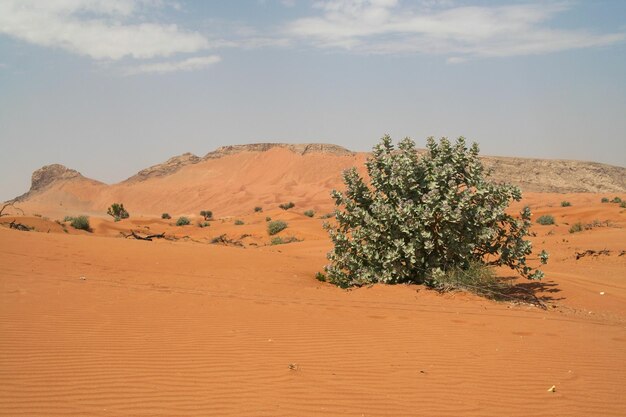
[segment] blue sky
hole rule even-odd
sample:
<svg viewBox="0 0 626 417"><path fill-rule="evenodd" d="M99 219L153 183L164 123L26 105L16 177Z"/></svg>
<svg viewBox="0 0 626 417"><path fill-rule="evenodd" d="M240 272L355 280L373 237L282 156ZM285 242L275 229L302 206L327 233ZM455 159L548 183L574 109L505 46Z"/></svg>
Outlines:
<svg viewBox="0 0 626 417"><path fill-rule="evenodd" d="M304 1L300 0L198 1L140 0L0 0L0 200L11 198L28 190L31 172L44 164L61 163L95 179L111 183L123 180L143 168L188 151L201 155L221 145L260 142L330 142L356 150L368 150L386 132L398 139L408 135L422 145L427 136L464 136L479 143L483 154L588 160L626 166L626 1L557 1L551 2L426 0L422 1L380 0Z"/></svg>

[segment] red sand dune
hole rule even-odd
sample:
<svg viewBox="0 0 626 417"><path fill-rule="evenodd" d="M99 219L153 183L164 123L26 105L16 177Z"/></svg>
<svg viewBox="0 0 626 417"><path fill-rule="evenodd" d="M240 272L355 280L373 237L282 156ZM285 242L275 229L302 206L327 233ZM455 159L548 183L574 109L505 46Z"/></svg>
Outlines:
<svg viewBox="0 0 626 417"><path fill-rule="evenodd" d="M564 194L528 193L514 211L529 203L536 215L553 214L556 226L535 225L534 247L551 252L545 280L537 284L519 282L534 290L547 309L527 304L488 301L465 293L439 294L419 286L376 286L345 291L315 279L331 246L318 217L332 206L327 193L336 183L337 174L322 155L297 168L275 168L287 160L280 149L273 151L274 164L252 172L243 169L232 175L255 184L232 195L223 194L233 184L221 183L204 169L228 170L227 159L191 165L159 181L170 195L153 202L151 180L124 184L95 193L80 180L53 184L47 198L71 186L86 210L98 211L115 197L131 210L131 218L115 223L102 214L91 218L93 234L53 222L62 211L52 199L26 201L27 215L1 217L4 226L13 219L36 229L30 233L0 227L0 416L348 416L624 416L626 408L626 257L626 209L599 200L606 194ZM266 215L290 223L278 236L294 236L302 242L271 246L266 229ZM179 240L140 241L121 237L132 229L144 235L163 232ZM192 225L180 227L155 215L164 212L194 215ZM199 196L202 208L213 209L218 218L202 229L196 226ZM595 224L595 228L571 234L567 231L573 223ZM238 247L209 243L221 235L242 245ZM287 212L276 208L278 202L296 200L297 207ZM609 254L576 258L576 253L607 249ZM301 214L307 208L319 209L314 219ZM207 186L197 190L186 184L194 179ZM309 176L288 177L288 171L307 172ZM175 211L164 206L171 200L181 205ZM252 212L255 205L265 206L263 213ZM561 200L571 201L572 207L560 207ZM510 270L501 269L499 275L513 276ZM249 154L251 165L260 154Z"/></svg>

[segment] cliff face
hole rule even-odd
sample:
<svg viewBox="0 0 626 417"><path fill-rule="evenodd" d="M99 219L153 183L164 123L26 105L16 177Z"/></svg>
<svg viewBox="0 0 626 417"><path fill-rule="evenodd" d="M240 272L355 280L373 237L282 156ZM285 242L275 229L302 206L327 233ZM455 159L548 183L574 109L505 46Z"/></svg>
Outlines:
<svg viewBox="0 0 626 417"><path fill-rule="evenodd" d="M169 159L164 163L155 165L140 171L132 177L128 178L125 182L144 181L150 178L167 176L176 172L185 166L197 163L201 161L201 158L191 153L184 153L184 154L173 157Z"/></svg>
<svg viewBox="0 0 626 417"><path fill-rule="evenodd" d="M271 149L278 148L287 149L297 154L303 155L311 153L321 153L338 156L351 156L355 154L347 149L337 145L316 143L300 144L270 143L257 143L255 144L239 145L223 146L205 155L204 160L221 158L222 157L235 154L242 152L265 152Z"/></svg>

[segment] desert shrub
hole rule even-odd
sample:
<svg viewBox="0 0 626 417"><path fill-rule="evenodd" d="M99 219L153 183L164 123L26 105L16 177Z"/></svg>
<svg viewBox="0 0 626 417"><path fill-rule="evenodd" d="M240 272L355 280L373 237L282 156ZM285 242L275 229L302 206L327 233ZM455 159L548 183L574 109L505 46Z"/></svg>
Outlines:
<svg viewBox="0 0 626 417"><path fill-rule="evenodd" d="M161 216L162 219L171 219L171 216L167 213L163 213Z"/></svg>
<svg viewBox="0 0 626 417"><path fill-rule="evenodd" d="M289 202L287 203L283 203L279 205L280 208L284 210L287 210L292 208L296 206L295 205L293 202Z"/></svg>
<svg viewBox="0 0 626 417"><path fill-rule="evenodd" d="M619 203L619 206L622 208L626 208L626 201L623 201Z"/></svg>
<svg viewBox="0 0 626 417"><path fill-rule="evenodd" d="M255 207L254 208L254 212L262 212L263 209L261 208L263 207L257 206Z"/></svg>
<svg viewBox="0 0 626 417"><path fill-rule="evenodd" d="M82 215L81 216L73 217L70 224L73 228L87 231L91 231L89 220L90 219L86 216Z"/></svg>
<svg viewBox="0 0 626 417"><path fill-rule="evenodd" d="M295 237L291 236L290 236L283 238L279 236L278 236L271 239L271 245L275 245L286 244L295 242L299 242L300 240Z"/></svg>
<svg viewBox="0 0 626 417"><path fill-rule="evenodd" d="M553 216L551 215L542 215L537 219L537 223L541 224L542 225L551 225L555 224L555 220Z"/></svg>
<svg viewBox="0 0 626 417"><path fill-rule="evenodd" d="M572 205L569 201L563 201L560 203L561 207L568 207Z"/></svg>
<svg viewBox="0 0 626 417"><path fill-rule="evenodd" d="M210 223L206 221L202 221L204 222L198 222L198 227L202 228L209 227L210 225Z"/></svg>
<svg viewBox="0 0 626 417"><path fill-rule="evenodd" d="M129 218L129 214L128 212L124 207L122 203L113 203L107 210L107 214L113 217L115 221L119 221L123 219Z"/></svg>
<svg viewBox="0 0 626 417"><path fill-rule="evenodd" d="M618 203L618 204L622 202L622 199L621 198L616 196L617 197L615 197L609 202L614 203Z"/></svg>
<svg viewBox="0 0 626 417"><path fill-rule="evenodd" d="M317 272L315 276L316 279L321 282L326 282L326 275L320 272Z"/></svg>
<svg viewBox="0 0 626 417"><path fill-rule="evenodd" d="M63 222L70 222L74 219L73 218L72 216L65 216Z"/></svg>
<svg viewBox="0 0 626 417"><path fill-rule="evenodd" d="M315 213L313 210L308 210L303 213L303 214L308 217L314 217Z"/></svg>
<svg viewBox="0 0 626 417"><path fill-rule="evenodd" d="M243 225L245 224L243 220L238 219L236 220L235 220L234 224L237 225Z"/></svg>
<svg viewBox="0 0 626 417"><path fill-rule="evenodd" d="M609 199L607 197L603 197L601 200L601 203L609 203Z"/></svg>
<svg viewBox="0 0 626 417"><path fill-rule="evenodd" d="M336 212L337 225L325 224L334 246L328 256L330 263L325 268L329 281L343 287L381 282L386 283L423 283L435 286L439 276L453 270L467 270L476 262L486 265L508 266L529 279L541 279L543 273L526 265L527 256L532 253L531 242L524 238L529 235L531 212L526 206L517 218L505 213L510 201L521 201L521 191L516 186L491 182L478 156L479 150L475 143L468 149L462 137L453 144L443 137L438 143L432 138L428 138L426 154L420 156L413 141L408 138L401 141L396 151L388 135L373 149L373 155L366 163L370 184L366 183L355 168L346 170L343 175L346 192L333 190L332 195L338 208Z"/></svg>
<svg viewBox="0 0 626 417"><path fill-rule="evenodd" d="M178 218L176 222L176 226L183 226L188 225L190 224L190 220L186 217L184 216L182 216Z"/></svg>
<svg viewBox="0 0 626 417"><path fill-rule="evenodd" d="M287 223L281 220L277 220L275 221L270 221L268 224L268 231L269 235L274 235L287 228Z"/></svg>
<svg viewBox="0 0 626 417"><path fill-rule="evenodd" d="M577 222L570 227L569 232L570 233L575 233L583 231L585 227L584 226L581 222Z"/></svg>
<svg viewBox="0 0 626 417"><path fill-rule="evenodd" d="M333 212L329 213L327 213L321 216L320 215L320 219L326 219L333 218L335 215L335 213Z"/></svg>
<svg viewBox="0 0 626 417"><path fill-rule="evenodd" d="M204 220L206 220L207 221L212 219L213 218L213 214L212 211L208 210L202 210L201 212L200 210L200 215L203 216Z"/></svg>
<svg viewBox="0 0 626 417"><path fill-rule="evenodd" d="M272 220L271 217L267 216L265 219L266 222L270 222Z"/></svg>

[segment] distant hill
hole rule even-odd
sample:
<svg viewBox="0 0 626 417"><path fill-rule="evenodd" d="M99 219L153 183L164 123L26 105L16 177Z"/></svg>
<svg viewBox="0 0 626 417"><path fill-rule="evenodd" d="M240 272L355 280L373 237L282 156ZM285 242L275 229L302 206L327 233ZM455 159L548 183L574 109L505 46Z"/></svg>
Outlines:
<svg viewBox="0 0 626 417"><path fill-rule="evenodd" d="M188 153L171 158L165 162L145 169L124 181L110 185L84 177L79 172L57 164L45 166L33 173L31 190L16 198L22 208L32 212L52 215L81 213L102 215L112 202L123 202L132 214L159 215L164 212L178 215L194 214L203 209L209 209L219 216L246 213L256 206L274 206L287 201L294 201L297 206L322 210L332 210L332 202L329 196L330 189L342 187L341 173L346 168L356 166L362 171L368 154L352 152L337 145L325 144L297 144L262 143L222 147L201 157ZM494 169L492 179L519 185L523 191L564 193L585 192L626 193L626 168L590 162L502 157L483 157L484 166Z"/></svg>

